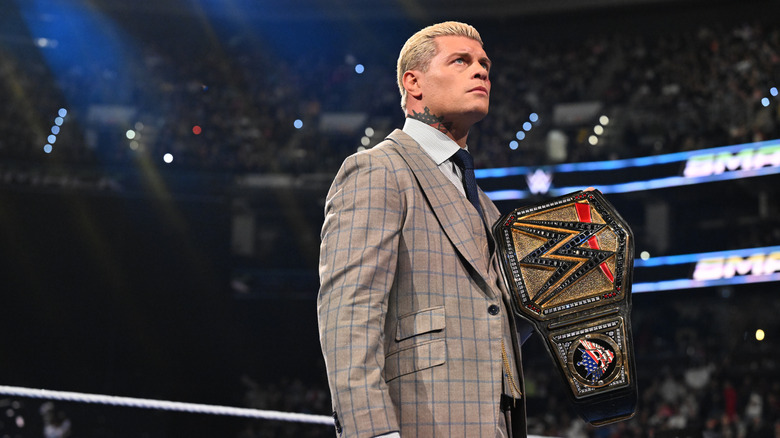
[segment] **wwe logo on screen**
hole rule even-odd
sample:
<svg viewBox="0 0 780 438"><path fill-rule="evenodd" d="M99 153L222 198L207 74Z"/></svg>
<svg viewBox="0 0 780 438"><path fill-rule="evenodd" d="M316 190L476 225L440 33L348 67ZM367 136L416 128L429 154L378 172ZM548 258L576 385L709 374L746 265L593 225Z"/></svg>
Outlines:
<svg viewBox="0 0 780 438"><path fill-rule="evenodd" d="M528 187L531 193L536 194L545 194L548 192L552 182L552 174L546 172L541 169L537 169L532 173L527 175L526 179Z"/></svg>

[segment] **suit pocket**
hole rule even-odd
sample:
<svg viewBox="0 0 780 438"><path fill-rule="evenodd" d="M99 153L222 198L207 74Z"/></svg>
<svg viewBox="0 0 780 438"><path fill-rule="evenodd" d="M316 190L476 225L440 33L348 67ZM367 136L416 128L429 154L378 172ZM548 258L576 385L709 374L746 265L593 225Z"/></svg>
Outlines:
<svg viewBox="0 0 780 438"><path fill-rule="evenodd" d="M404 375L409 374L439 365L444 364L446 360L446 343L444 339L437 339L435 340L422 342L392 353L386 357L385 364L385 379L387 382Z"/></svg>
<svg viewBox="0 0 780 438"><path fill-rule="evenodd" d="M439 306L421 310L414 313L402 316L398 321L395 338L395 347L400 349L391 352L386 356L385 365L385 379L389 381L400 376L436 366L445 363L446 357L446 343L442 336L446 325L445 310L443 306Z"/></svg>
<svg viewBox="0 0 780 438"><path fill-rule="evenodd" d="M417 335L443 330L445 327L445 313L443 305L438 307L424 309L414 313L399 318L395 337L396 341L401 341Z"/></svg>

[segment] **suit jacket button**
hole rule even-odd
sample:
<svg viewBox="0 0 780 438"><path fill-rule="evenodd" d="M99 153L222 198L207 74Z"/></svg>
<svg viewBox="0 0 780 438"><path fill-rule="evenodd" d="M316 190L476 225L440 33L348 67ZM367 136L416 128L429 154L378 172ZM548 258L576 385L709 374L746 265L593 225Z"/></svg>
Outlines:
<svg viewBox="0 0 780 438"><path fill-rule="evenodd" d="M500 311L498 306L494 304L488 307L488 313L491 315L497 315L499 312Z"/></svg>

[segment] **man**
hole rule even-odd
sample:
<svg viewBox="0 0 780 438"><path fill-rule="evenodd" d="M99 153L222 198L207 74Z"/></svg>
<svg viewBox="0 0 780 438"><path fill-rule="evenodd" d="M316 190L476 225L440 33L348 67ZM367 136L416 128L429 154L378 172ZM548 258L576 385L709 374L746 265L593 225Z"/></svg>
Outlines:
<svg viewBox="0 0 780 438"><path fill-rule="evenodd" d="M488 438L525 436L525 417L519 344L530 332L530 325L513 320L507 291L501 278L488 228L499 218L499 211L484 193L477 191L468 157L462 158L471 126L488 114L491 64L476 29L463 23L447 22L427 27L410 38L401 50L397 70L402 106L407 117L403 130L396 130L372 149L347 157L327 196L320 259L319 325L338 434L344 437L441 437Z"/></svg>

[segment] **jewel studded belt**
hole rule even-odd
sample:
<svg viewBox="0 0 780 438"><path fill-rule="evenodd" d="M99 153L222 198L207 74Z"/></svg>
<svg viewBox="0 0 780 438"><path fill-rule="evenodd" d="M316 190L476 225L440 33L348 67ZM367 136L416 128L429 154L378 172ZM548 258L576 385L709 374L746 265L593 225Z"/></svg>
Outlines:
<svg viewBox="0 0 780 438"><path fill-rule="evenodd" d="M519 208L502 217L493 227L505 281L511 294L514 314L529 320L541 336L569 391L568 395L575 409L584 420L597 426L624 420L634 416L637 400L637 387L630 318L634 239L630 228L599 191L592 190L577 192L536 205Z"/></svg>

